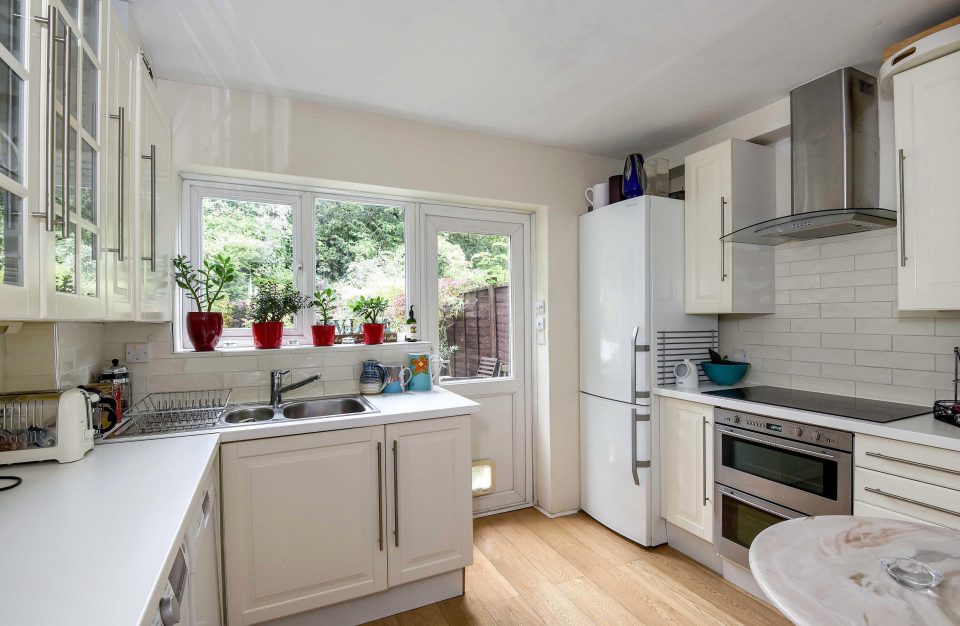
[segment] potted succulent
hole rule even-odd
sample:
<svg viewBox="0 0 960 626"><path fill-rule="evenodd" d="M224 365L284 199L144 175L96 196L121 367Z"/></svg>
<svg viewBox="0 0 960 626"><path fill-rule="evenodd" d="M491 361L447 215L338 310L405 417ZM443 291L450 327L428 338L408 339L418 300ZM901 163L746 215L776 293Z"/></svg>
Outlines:
<svg viewBox="0 0 960 626"><path fill-rule="evenodd" d="M335 339L335 325L331 323L333 307L337 298L337 294L329 287L325 289L315 292L313 303L316 309L317 317L321 323L312 325L311 328L314 346L333 346Z"/></svg>
<svg viewBox="0 0 960 626"><path fill-rule="evenodd" d="M293 315L310 305L312 299L300 293L289 284L281 285L273 281L265 280L260 283L250 311L254 344L257 349L275 349L281 346L285 318Z"/></svg>
<svg viewBox="0 0 960 626"><path fill-rule="evenodd" d="M383 343L384 331L384 323L381 321L389 303L385 298L380 296L369 298L360 296L349 305L354 314L361 318L364 322L362 326L364 344L370 345Z"/></svg>
<svg viewBox="0 0 960 626"><path fill-rule="evenodd" d="M211 311L217 301L227 296L223 292L226 286L235 281L237 276L236 268L229 256L220 254L204 260L201 268L197 269L182 254L173 260L175 282L196 305L197 311L188 311L186 317L188 336L196 351L211 351L215 349L222 335L223 325L223 313Z"/></svg>

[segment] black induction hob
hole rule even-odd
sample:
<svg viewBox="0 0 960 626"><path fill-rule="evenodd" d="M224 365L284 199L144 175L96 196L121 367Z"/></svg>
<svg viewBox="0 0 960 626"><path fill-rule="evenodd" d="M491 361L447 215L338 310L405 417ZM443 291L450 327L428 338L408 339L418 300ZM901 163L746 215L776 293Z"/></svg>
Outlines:
<svg viewBox="0 0 960 626"><path fill-rule="evenodd" d="M832 415L880 423L884 423L915 416L931 413L931 407L926 407L828 394L768 386L754 386L748 387L705 391L704 394Z"/></svg>

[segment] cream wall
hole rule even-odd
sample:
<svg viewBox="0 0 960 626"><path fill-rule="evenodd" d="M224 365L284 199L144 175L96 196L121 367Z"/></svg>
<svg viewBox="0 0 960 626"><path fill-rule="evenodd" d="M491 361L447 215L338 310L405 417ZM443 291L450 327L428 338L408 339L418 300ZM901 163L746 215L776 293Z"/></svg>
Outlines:
<svg viewBox="0 0 960 626"><path fill-rule="evenodd" d="M536 300L547 300L546 345L535 346L535 478L538 504L554 513L579 507L579 486L577 216L585 211L583 189L619 171L621 163L615 160L332 106L160 80L159 91L174 124L174 162L181 171L209 171L216 168L336 181L362 188L410 192L439 200L531 207L536 213Z"/></svg>

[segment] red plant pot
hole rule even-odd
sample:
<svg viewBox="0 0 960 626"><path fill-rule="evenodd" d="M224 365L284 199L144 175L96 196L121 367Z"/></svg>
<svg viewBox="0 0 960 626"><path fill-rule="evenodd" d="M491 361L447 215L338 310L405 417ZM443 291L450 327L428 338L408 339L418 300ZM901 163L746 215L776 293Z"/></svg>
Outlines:
<svg viewBox="0 0 960 626"><path fill-rule="evenodd" d="M221 313L201 312L188 312L186 317L188 337L196 351L211 351L215 349L222 335L223 327L223 318Z"/></svg>
<svg viewBox="0 0 960 626"><path fill-rule="evenodd" d="M362 326L363 338L364 344L370 345L383 344L385 325L381 324L364 323Z"/></svg>
<svg viewBox="0 0 960 626"><path fill-rule="evenodd" d="M253 323L252 328L253 337L255 348L260 349L276 349L281 347L283 334L283 322L262 322L258 323Z"/></svg>
<svg viewBox="0 0 960 626"><path fill-rule="evenodd" d="M335 325L312 325L311 328L314 346L333 346L335 341Z"/></svg>

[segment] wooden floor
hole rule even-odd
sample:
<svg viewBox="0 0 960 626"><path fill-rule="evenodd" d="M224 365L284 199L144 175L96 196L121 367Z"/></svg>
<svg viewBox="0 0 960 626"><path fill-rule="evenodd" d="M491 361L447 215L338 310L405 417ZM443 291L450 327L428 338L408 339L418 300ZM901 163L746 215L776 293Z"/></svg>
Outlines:
<svg viewBox="0 0 960 626"><path fill-rule="evenodd" d="M613 533L585 514L549 519L532 508L474 520L474 563L466 569L466 595L369 623L379 626L456 626L474 624L595 624L599 625L640 624L654 625L667 624L701 625L705 624L790 625L779 613L668 546L645 549Z"/></svg>

